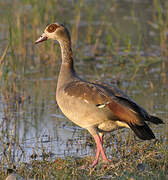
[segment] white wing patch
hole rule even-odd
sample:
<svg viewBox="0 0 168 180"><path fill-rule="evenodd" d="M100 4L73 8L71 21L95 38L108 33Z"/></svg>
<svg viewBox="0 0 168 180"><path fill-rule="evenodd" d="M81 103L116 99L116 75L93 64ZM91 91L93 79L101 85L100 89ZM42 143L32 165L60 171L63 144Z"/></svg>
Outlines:
<svg viewBox="0 0 168 180"><path fill-rule="evenodd" d="M99 104L95 105L99 108L103 108L106 107L107 104L109 104L109 102L101 104Z"/></svg>
<svg viewBox="0 0 168 180"><path fill-rule="evenodd" d="M85 98L84 100L85 102L89 104L89 103Z"/></svg>

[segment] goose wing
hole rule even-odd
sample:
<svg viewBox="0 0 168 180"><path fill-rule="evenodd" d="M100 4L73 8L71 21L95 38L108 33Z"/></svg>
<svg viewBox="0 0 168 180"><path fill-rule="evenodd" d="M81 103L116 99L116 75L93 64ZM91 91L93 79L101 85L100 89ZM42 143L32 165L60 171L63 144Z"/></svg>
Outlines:
<svg viewBox="0 0 168 180"><path fill-rule="evenodd" d="M74 81L70 83L64 88L65 93L66 93L70 96L72 96L80 99L90 104L94 105L102 110L108 108L111 112L118 120L126 123L129 125L140 125L140 126L144 125L144 122L148 115L148 113L142 108L133 101L124 93L120 90L114 86L111 86L107 84L98 82L94 83L87 82L83 81Z"/></svg>

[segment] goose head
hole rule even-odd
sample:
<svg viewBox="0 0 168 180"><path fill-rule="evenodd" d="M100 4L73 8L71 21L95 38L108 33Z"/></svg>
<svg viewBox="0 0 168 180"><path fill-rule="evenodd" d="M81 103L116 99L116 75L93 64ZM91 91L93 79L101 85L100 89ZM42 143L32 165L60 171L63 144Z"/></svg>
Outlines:
<svg viewBox="0 0 168 180"><path fill-rule="evenodd" d="M68 29L62 24L57 23L53 23L49 25L48 25L45 29L43 33L35 42L35 44L37 44L41 42L45 41L49 39L57 40L58 42L65 41L70 41L70 35Z"/></svg>

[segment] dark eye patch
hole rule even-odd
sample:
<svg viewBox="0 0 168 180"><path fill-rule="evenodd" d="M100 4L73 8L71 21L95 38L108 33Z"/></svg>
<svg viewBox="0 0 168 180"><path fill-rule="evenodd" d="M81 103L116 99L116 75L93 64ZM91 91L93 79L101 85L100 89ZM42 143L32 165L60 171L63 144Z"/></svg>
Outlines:
<svg viewBox="0 0 168 180"><path fill-rule="evenodd" d="M55 24L52 24L48 26L47 31L50 33L54 32L59 26Z"/></svg>

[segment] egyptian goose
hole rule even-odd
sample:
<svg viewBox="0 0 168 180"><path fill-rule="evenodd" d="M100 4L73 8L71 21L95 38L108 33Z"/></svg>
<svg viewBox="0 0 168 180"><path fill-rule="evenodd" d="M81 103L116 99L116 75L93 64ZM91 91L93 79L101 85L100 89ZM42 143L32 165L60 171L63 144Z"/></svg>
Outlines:
<svg viewBox="0 0 168 180"><path fill-rule="evenodd" d="M97 82L95 83L86 81L80 78L75 71L73 64L73 55L71 47L71 41L70 34L67 28L62 24L54 23L47 26L42 34L39 39L37 39L35 43L37 44L48 39L57 40L60 44L62 56L62 62L59 74L56 93L56 99L59 106L62 111L66 117L79 126L88 130L93 137L96 143L97 147L96 157L93 162L92 167L93 167L98 163L100 154L101 154L104 162L109 162L103 149L103 136L104 132L110 132L123 127L131 128L138 137L143 140L147 140L154 139L155 137L152 131L149 127L144 121L149 121L155 124L161 124L164 122L159 118L151 115L146 112L142 107L137 104L123 92L112 85L105 83Z"/></svg>

